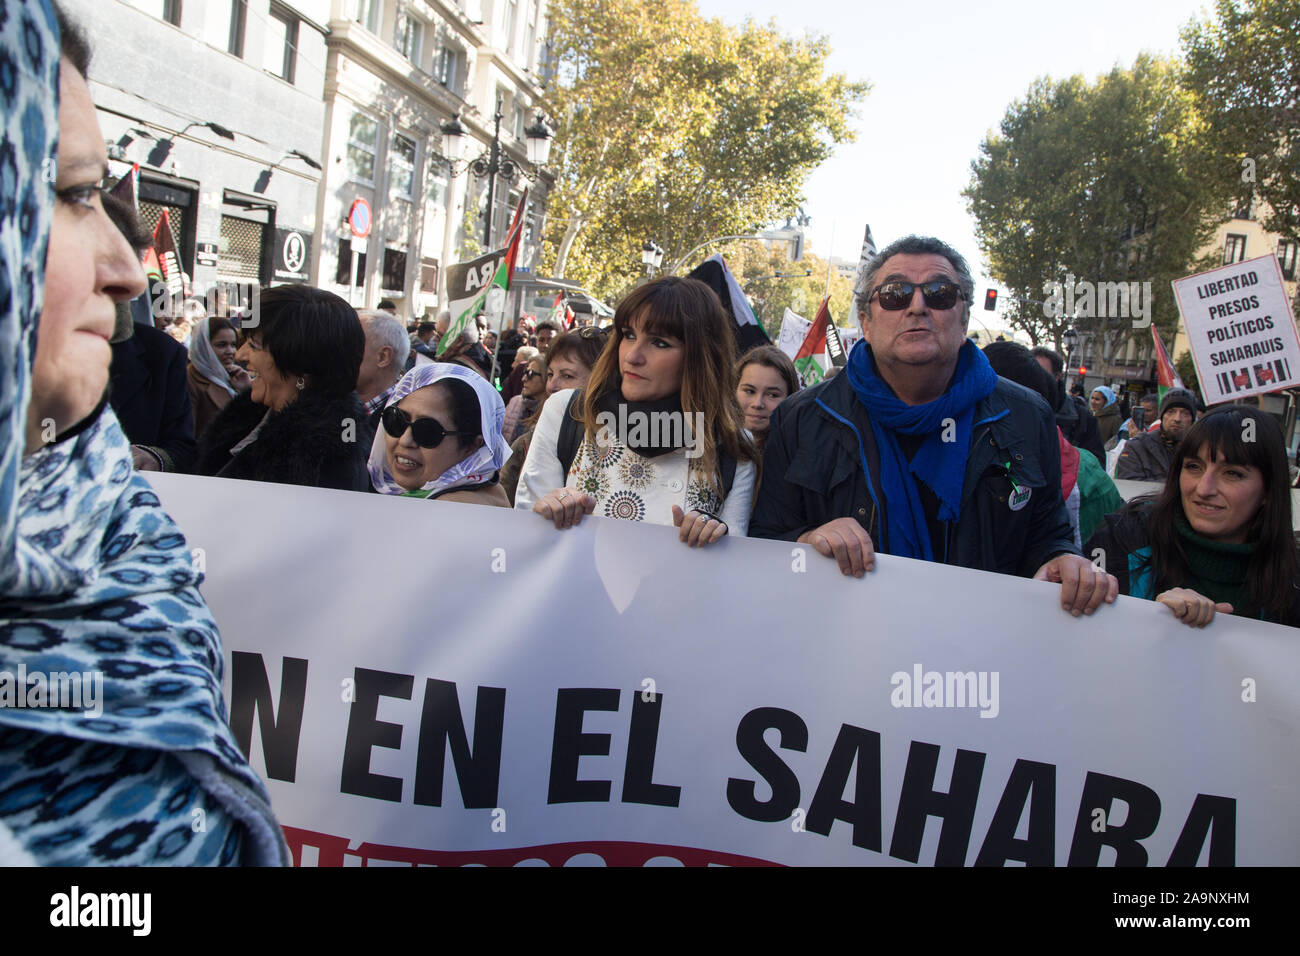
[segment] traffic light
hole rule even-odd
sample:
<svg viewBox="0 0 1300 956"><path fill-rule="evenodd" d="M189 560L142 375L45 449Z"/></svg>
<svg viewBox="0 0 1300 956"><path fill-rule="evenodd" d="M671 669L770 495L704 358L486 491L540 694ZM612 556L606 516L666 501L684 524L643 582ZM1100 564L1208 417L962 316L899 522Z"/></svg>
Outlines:
<svg viewBox="0 0 1300 956"><path fill-rule="evenodd" d="M984 309L987 311L996 311L997 289L987 289L984 304Z"/></svg>
<svg viewBox="0 0 1300 956"><path fill-rule="evenodd" d="M1086 366L1080 366L1077 373L1081 376L1086 375L1088 370Z"/></svg>

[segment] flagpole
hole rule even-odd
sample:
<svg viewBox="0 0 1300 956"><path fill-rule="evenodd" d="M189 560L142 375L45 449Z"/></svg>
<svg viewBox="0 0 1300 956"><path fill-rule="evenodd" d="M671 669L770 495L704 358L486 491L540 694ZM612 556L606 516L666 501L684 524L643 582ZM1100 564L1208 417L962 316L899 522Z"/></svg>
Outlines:
<svg viewBox="0 0 1300 956"><path fill-rule="evenodd" d="M831 273L832 265L830 260L833 255L835 230L836 221L833 218L832 223L831 241L827 263L827 273L824 294L824 296L829 295L830 289Z"/></svg>

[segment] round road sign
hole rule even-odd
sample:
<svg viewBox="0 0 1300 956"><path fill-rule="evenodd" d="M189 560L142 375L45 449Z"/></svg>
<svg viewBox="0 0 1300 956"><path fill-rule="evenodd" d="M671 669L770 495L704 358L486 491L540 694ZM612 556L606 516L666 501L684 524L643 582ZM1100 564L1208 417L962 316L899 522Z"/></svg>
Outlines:
<svg viewBox="0 0 1300 956"><path fill-rule="evenodd" d="M348 217L348 223L354 236L361 238L367 237L370 231L372 219L371 209L366 199L358 198L352 204Z"/></svg>

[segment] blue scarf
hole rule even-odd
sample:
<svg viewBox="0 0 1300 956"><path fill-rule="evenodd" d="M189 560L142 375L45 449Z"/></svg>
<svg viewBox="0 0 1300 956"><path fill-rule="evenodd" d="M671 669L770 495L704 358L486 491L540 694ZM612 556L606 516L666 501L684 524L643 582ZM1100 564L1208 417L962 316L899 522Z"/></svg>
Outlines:
<svg viewBox="0 0 1300 956"><path fill-rule="evenodd" d="M872 350L863 339L850 352L846 372L854 392L867 409L880 459L889 554L934 561L925 515L914 477L923 482L940 500L938 519L947 522L958 520L976 402L991 394L998 379L985 356L968 340L960 350L954 379L942 396L926 404L910 406L899 399L876 371ZM926 437L910 463L899 446L897 432ZM954 423L951 429L944 429L948 418ZM942 441L946 430L954 440Z"/></svg>

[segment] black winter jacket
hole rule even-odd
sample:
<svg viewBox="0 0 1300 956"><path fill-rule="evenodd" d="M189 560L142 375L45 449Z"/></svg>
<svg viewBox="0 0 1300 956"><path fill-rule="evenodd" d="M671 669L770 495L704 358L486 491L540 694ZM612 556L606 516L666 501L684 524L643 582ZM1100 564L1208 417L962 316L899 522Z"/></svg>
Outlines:
<svg viewBox="0 0 1300 956"><path fill-rule="evenodd" d="M344 397L326 397L305 393L278 412L272 412L254 442L232 457L229 450L246 437L266 415L267 408L252 401L247 390L234 397L211 423L201 439L197 472L202 474L344 490L368 491L370 486L366 463L375 437L363 407L354 392Z"/></svg>
<svg viewBox="0 0 1300 956"><path fill-rule="evenodd" d="M153 327L135 324L131 338L112 345L111 385L110 403L130 442L148 447L162 459L165 471L187 473L194 468L196 452L192 406L187 385L188 354L185 348L166 333Z"/></svg>
<svg viewBox="0 0 1300 956"><path fill-rule="evenodd" d="M1119 479L1162 483L1166 480L1176 449L1163 441L1161 429L1141 434L1126 443L1116 463L1115 476Z"/></svg>
<svg viewBox="0 0 1300 956"><path fill-rule="evenodd" d="M942 563L1029 577L1055 555L1077 553L1062 493L1059 444L1050 409L1038 394L1001 378L992 393L976 405L960 515L955 526L949 524ZM882 489L879 458L867 412L843 374L788 398L775 409L764 450L763 477L749 531L750 536L794 540L805 532L839 517L854 517L866 529L879 553L891 553L880 519ZM1007 464L1018 486L1031 488L1030 501L1018 510L1011 510Z"/></svg>

